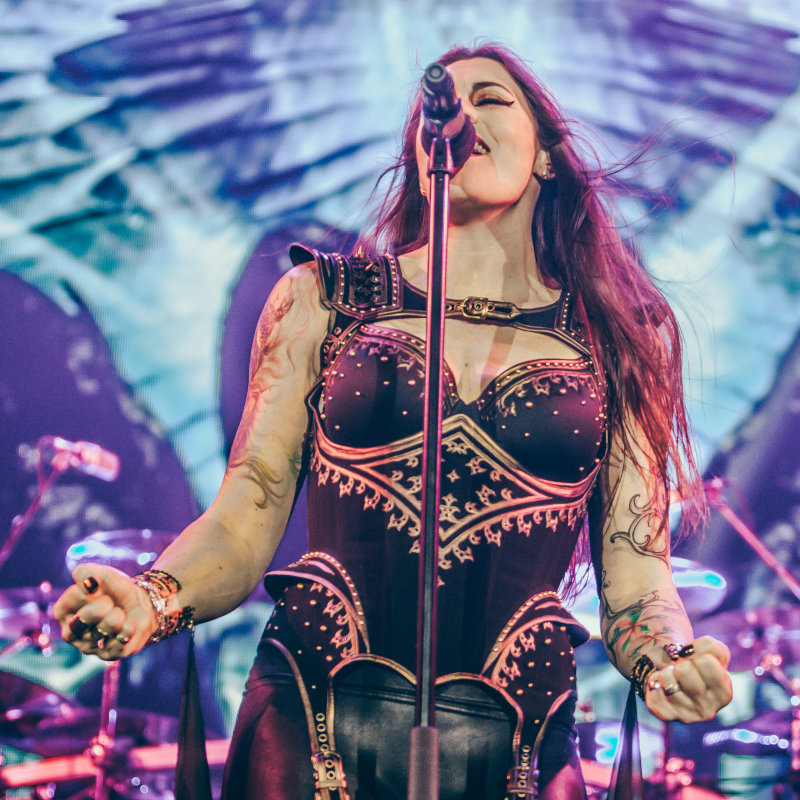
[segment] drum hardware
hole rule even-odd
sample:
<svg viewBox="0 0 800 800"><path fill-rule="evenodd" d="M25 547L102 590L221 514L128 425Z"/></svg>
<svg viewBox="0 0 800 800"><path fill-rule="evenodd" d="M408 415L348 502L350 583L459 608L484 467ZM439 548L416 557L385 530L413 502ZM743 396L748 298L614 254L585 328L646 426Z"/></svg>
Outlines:
<svg viewBox="0 0 800 800"><path fill-rule="evenodd" d="M726 796L714 791L703 787L690 784L684 785L678 785L673 789L671 794L663 794L661 787L647 780L645 784L645 797L649 800L723 800ZM581 770L587 785L587 795L590 800L605 800L612 777L612 766L600 764L588 759L580 758Z"/></svg>
<svg viewBox="0 0 800 800"><path fill-rule="evenodd" d="M77 755L63 756L7 766L0 768L0 788L15 789L56 784L67 781L83 780L95 778L97 768L91 756L85 753ZM147 772L155 772L175 769L177 757L177 744L169 743L136 747L128 750L112 771L118 782L124 772L135 775ZM219 766L225 763L229 746L229 739L206 741L206 752L210 766Z"/></svg>
<svg viewBox="0 0 800 800"><path fill-rule="evenodd" d="M726 611L703 620L703 632L722 640L728 646L731 656L730 669L734 671L752 671L761 666L764 670L767 665L761 663L767 654L780 658L781 663L797 663L800 659L800 607L782 605L774 607L766 606Z"/></svg>
<svg viewBox="0 0 800 800"><path fill-rule="evenodd" d="M764 653L759 664L755 667L754 672L756 678L770 678L785 690L789 698L791 711L790 735L789 739L790 767L785 777L786 783L790 786L795 797L800 799L800 679L788 677L782 666L784 660L779 654L771 653Z"/></svg>
<svg viewBox="0 0 800 800"><path fill-rule="evenodd" d="M728 592L728 585L724 576L695 561L680 557L672 557L670 561L674 582L687 614L693 619L710 613L721 605ZM594 582L589 575L592 569L591 565L585 565L580 568L576 579L579 586L585 585L574 600L565 602L565 606L575 618L589 630L592 638L600 638L599 609L599 600L594 586Z"/></svg>
<svg viewBox="0 0 800 800"><path fill-rule="evenodd" d="M52 637L57 634L57 628L52 621L52 608L55 597L59 596L62 590L54 589L48 581L44 581L37 587L26 587L15 589L0 590L0 638L13 640L0 651L0 659L14 655L29 647L35 648L47 658L54 653Z"/></svg>
<svg viewBox="0 0 800 800"><path fill-rule="evenodd" d="M718 510L740 536L756 553L765 564L770 567L797 599L800 600L800 584L783 564L778 561L772 553L760 540L753 531L736 513L728 504L723 495L723 489L731 483L727 479L715 478L704 482L704 489L709 503Z"/></svg>
<svg viewBox="0 0 800 800"><path fill-rule="evenodd" d="M695 766L694 760L684 758L668 755L667 744L668 733L665 733L665 749L659 765L656 771L649 781L658 800L680 800L684 796L684 792L694 785L693 775ZM665 723L663 727L668 728L669 723Z"/></svg>
<svg viewBox="0 0 800 800"><path fill-rule="evenodd" d="M99 563L119 569L130 574L140 572L150 566L158 556L175 538L175 533L145 529L123 529L107 531L98 531L72 545L67 551L66 558L67 567L72 571L78 564L89 562ZM88 752L96 768L94 792L91 796L92 800L109 800L111 788L115 788L113 778L120 755L116 738L120 661L107 663L104 675L101 698L100 728L96 736L92 738Z"/></svg>
<svg viewBox="0 0 800 800"><path fill-rule="evenodd" d="M757 720L740 724L728 731L729 735L707 734L709 744L755 755L766 751L790 753L790 764L785 780L795 798L800 798L800 679L788 677L783 665L800 661L800 608L793 606L751 608L724 612L708 619L705 626L706 632L725 642L731 653L730 669L752 671L756 679L771 679L785 691L790 703L791 719L779 721L769 716L772 728L758 731L765 726ZM779 735L782 728L786 735Z"/></svg>

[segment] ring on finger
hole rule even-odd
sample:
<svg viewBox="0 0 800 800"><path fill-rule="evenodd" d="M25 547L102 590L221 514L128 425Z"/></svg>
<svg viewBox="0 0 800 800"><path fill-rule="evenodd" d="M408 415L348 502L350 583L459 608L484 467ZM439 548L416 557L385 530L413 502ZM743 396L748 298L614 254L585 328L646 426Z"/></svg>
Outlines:
<svg viewBox="0 0 800 800"><path fill-rule="evenodd" d="M662 686L658 678L650 678L647 684L648 688L652 690L656 690L662 688Z"/></svg>
<svg viewBox="0 0 800 800"><path fill-rule="evenodd" d="M68 624L69 629L73 636L77 638L82 638L85 633L91 629L91 624L87 622L76 613L70 620Z"/></svg>
<svg viewBox="0 0 800 800"><path fill-rule="evenodd" d="M131 636L126 636L119 632L114 637L118 642L124 646L130 641Z"/></svg>
<svg viewBox="0 0 800 800"><path fill-rule="evenodd" d="M111 637L111 633L106 631L98 625L94 626L95 639L94 643L96 648L99 650L105 649L107 645L107 639Z"/></svg>
<svg viewBox="0 0 800 800"><path fill-rule="evenodd" d="M679 684L676 682L667 686L662 686L663 691L665 696L669 697L683 690L681 689Z"/></svg>

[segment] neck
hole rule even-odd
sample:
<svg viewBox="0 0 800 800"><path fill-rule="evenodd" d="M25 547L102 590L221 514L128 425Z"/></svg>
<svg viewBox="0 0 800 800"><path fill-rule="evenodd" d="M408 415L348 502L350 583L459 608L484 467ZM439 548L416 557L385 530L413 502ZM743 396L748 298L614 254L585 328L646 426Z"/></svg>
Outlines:
<svg viewBox="0 0 800 800"><path fill-rule="evenodd" d="M476 296L513 302L521 306L548 304L558 297L557 287L545 283L538 268L530 234L531 222L528 214L524 220L512 207L494 215L483 209L481 214L470 214L468 208L453 208L448 233L448 253L446 295L455 298ZM422 289L426 284L427 262L427 245L404 256L401 260L406 278Z"/></svg>

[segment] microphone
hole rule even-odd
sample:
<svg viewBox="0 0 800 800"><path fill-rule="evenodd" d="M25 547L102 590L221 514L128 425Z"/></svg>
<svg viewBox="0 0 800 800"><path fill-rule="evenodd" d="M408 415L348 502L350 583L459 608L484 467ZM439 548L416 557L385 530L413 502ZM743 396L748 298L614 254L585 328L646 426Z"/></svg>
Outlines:
<svg viewBox="0 0 800 800"><path fill-rule="evenodd" d="M107 482L115 481L118 476L120 469L120 459L116 454L103 448L98 444L84 441L72 442L57 436L45 436L38 441L37 448L41 453L45 450L49 450L49 462L55 465L58 458L58 467L72 467L83 473L96 477Z"/></svg>
<svg viewBox="0 0 800 800"><path fill-rule="evenodd" d="M422 82L422 105L423 125L421 133L421 143L426 153L430 153L433 139L442 136L449 138L454 169L459 170L472 154L476 138L474 126L463 110L461 100L457 97L452 76L441 63L435 62L427 66Z"/></svg>

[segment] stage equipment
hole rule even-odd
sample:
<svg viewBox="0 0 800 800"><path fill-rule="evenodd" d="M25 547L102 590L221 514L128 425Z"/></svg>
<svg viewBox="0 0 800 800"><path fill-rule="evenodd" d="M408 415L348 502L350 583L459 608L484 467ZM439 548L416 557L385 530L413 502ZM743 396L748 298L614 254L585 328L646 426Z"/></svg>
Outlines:
<svg viewBox="0 0 800 800"><path fill-rule="evenodd" d="M681 782L685 777L685 772L680 772L681 778L676 777L669 783L649 780L645 781L645 797L649 800L724 800L725 796L709 789ZM586 783L588 800L605 800L612 777L612 767L582 758L581 763L581 769Z"/></svg>
<svg viewBox="0 0 800 800"><path fill-rule="evenodd" d="M409 800L435 800L438 796L438 734L434 722L436 651L435 643L440 493L440 471L445 303L445 280L447 260L447 236L449 220L449 181L472 154L475 141L475 132L471 122L464 114L451 77L443 65L434 62L425 71L422 98L423 127L426 142L430 139L427 173L430 186L427 292L423 438L421 504L420 558L418 602L415 726L411 731L408 794Z"/></svg>
<svg viewBox="0 0 800 800"><path fill-rule="evenodd" d="M171 789L165 786L163 791L153 791L148 779L153 783L153 774L166 771L174 772L177 756L177 743L135 747L119 753L114 765L107 771L106 780L111 790L118 796L132 799L146 797L156 800L170 800L173 796ZM0 769L0 790L10 790L28 787L45 787L50 784L89 780L97 777L99 768L93 756L87 753L44 759L36 762L11 765ZM206 741L206 751L209 764L216 767L225 763L229 746L228 739ZM85 799L89 800L95 795L81 792L69 800Z"/></svg>
<svg viewBox="0 0 800 800"><path fill-rule="evenodd" d="M55 599L62 593L64 589L54 589L49 582L45 581L36 587L26 587L0 590L0 639L11 639L10 643L0 650L0 659L13 655L29 647L33 647L46 656L53 655L52 636L60 637L59 627L53 623L52 610Z"/></svg>
<svg viewBox="0 0 800 800"><path fill-rule="evenodd" d="M0 550L0 567L4 564L11 554L17 542L39 508L45 493L68 468L72 467L106 481L114 481L119 473L119 458L114 454L93 443L85 442L72 442L57 436L42 436L36 445L37 493L24 513L15 517L12 521L9 537ZM45 466L50 468L49 474L45 474Z"/></svg>
<svg viewBox="0 0 800 800"><path fill-rule="evenodd" d="M168 533L145 530L128 529L119 531L103 531L93 534L72 546L67 553L67 563L70 570L81 563L96 562L129 572L138 572L150 566L163 548L175 537ZM93 800L108 800L114 784L114 769L124 751L120 751L117 740L119 680L120 661L106 662L103 678L98 733L90 740L88 752L96 768Z"/></svg>
<svg viewBox="0 0 800 800"><path fill-rule="evenodd" d="M728 583L723 575L693 560L677 557L671 557L670 562L675 584L688 616L694 619L701 617L713 611L721 605L728 592ZM589 574L592 570L591 565L587 565L578 575L579 584L585 584L576 598L565 605L577 620L590 631L592 638L600 638L599 601L593 578Z"/></svg>
<svg viewBox="0 0 800 800"><path fill-rule="evenodd" d="M175 532L157 531L146 529L121 529L119 530L97 531L70 546L66 554L67 567L71 571L80 563L91 562L115 567L130 575L137 574L153 563L158 556L176 537Z"/></svg>

